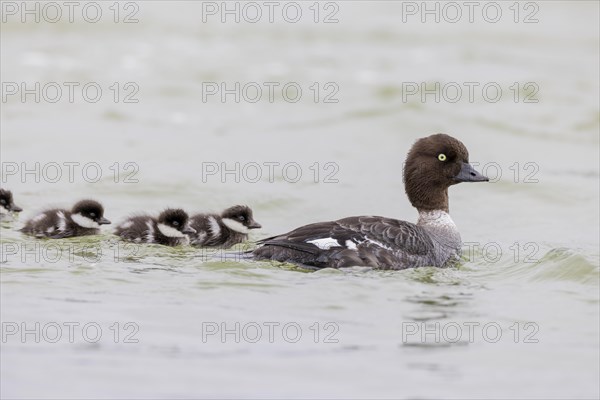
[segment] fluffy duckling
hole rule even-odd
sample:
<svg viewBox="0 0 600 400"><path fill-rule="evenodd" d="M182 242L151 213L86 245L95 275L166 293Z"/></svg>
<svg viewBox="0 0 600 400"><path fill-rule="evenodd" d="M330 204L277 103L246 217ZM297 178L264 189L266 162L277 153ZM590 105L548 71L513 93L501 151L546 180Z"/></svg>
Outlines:
<svg viewBox="0 0 600 400"><path fill-rule="evenodd" d="M193 215L190 219L190 224L197 232L190 235L190 243L195 246L210 246L229 247L247 240L249 230L261 228L261 225L253 219L253 212L248 206L236 205L225 210L220 214L199 214Z"/></svg>
<svg viewBox="0 0 600 400"><path fill-rule="evenodd" d="M18 206L14 203L12 192L8 190L0 188L0 220L10 217L10 213L18 213L22 211L22 208Z"/></svg>
<svg viewBox="0 0 600 400"><path fill-rule="evenodd" d="M184 211L180 209L166 209L156 218L148 215L134 216L119 224L116 228L115 233L123 239L129 241L136 243L149 243L160 244L170 246L189 245L189 239L188 234L193 234L197 231L190 227L188 214Z"/></svg>
<svg viewBox="0 0 600 400"><path fill-rule="evenodd" d="M20 231L28 235L38 237L55 238L53 239L90 235L94 235L100 233L100 225L112 223L108 219L104 218L104 207L97 201L88 199L77 202L71 210L61 209L50 209L42 212L27 221L25 225Z"/></svg>

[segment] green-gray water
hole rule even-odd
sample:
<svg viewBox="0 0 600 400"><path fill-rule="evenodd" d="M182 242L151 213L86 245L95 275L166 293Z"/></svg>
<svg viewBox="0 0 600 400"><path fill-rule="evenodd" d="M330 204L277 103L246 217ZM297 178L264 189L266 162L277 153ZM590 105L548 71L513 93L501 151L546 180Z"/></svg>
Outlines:
<svg viewBox="0 0 600 400"><path fill-rule="evenodd" d="M121 2L118 24L110 3L100 3L104 15L98 23L85 22L78 7L70 24L66 8L61 22L20 23L20 15L4 8L1 29L2 110L1 115L2 186L12 190L17 204L25 209L16 221L2 221L1 300L2 339L0 365L2 398L187 398L210 397L430 398L599 398L599 383L599 8L597 1L544 1L519 5L518 24L510 2L500 2L503 16L497 24L485 21L478 7L470 24L466 7L458 24L408 14L408 2L319 2L319 23L312 2L299 2L303 15L298 23L287 22L276 7L272 24L262 3L263 20L253 23L211 13L222 2ZM448 133L464 141L477 168L495 179L489 184L461 184L450 189L450 210L464 240L464 261L458 268L379 271L362 268L310 272L287 265L235 260L250 242L228 252L156 246L125 246L109 229L135 211L157 212L170 205L191 211L217 211L234 204L250 204L263 229L252 233L252 241L308 223L354 215L379 215L415 221L416 213L404 195L401 170L407 151L416 139L437 132ZM45 206L66 206L86 196L101 200L112 223L101 236L53 241L28 239L15 230ZM29 89L56 81L63 95L56 103L52 84L36 103L35 95L7 94L24 81ZM234 88L237 81L248 89L236 103L235 95L207 94L216 87ZM103 90L98 102L85 101L80 88L91 82ZM291 82L303 92L293 103L280 89ZM68 101L68 82L76 82L73 102ZM492 103L494 87L502 88L502 96ZM464 92L458 101L452 102L457 85ZM262 88L262 97L253 103L256 87ZM121 23L130 13L137 23ZM267 87L277 83L272 100ZM523 23L530 14L539 22Z"/></svg>

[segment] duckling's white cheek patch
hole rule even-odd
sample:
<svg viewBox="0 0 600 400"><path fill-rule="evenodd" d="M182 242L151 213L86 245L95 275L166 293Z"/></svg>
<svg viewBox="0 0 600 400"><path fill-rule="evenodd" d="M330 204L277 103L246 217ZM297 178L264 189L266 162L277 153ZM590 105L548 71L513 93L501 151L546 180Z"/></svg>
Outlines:
<svg viewBox="0 0 600 400"><path fill-rule="evenodd" d="M225 226L234 231L241 233L248 233L249 229L241 223L229 218L223 218L222 221Z"/></svg>
<svg viewBox="0 0 600 400"><path fill-rule="evenodd" d="M8 210L3 207L5 206L0 206L0 214L8 214Z"/></svg>
<svg viewBox="0 0 600 400"><path fill-rule="evenodd" d="M326 250L330 249L332 247L341 247L339 243L336 239L330 238L325 238L321 239L317 239L306 242L313 244L319 248L319 249Z"/></svg>
<svg viewBox="0 0 600 400"><path fill-rule="evenodd" d="M71 217L74 222L78 225L84 228L94 229L95 228L99 228L99 224L92 220L92 219L85 217L78 213L79 214L73 214Z"/></svg>
<svg viewBox="0 0 600 400"><path fill-rule="evenodd" d="M158 224L158 228L161 233L165 236L169 237L182 238L186 235L176 229L168 226L164 224Z"/></svg>

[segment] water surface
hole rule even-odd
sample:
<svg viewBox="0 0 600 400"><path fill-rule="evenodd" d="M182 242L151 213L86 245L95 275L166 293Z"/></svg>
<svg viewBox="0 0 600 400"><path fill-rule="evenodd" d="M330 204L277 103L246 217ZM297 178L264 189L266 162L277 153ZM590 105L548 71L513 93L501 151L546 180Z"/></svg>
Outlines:
<svg viewBox="0 0 600 400"><path fill-rule="evenodd" d="M537 24L514 23L507 3L502 6L506 17L494 25L479 18L473 23L421 22L417 17L402 21L402 2L338 2L337 23L313 23L308 3L301 3L306 17L294 25L279 18L273 23L222 22L216 17L203 22L201 2L138 2L137 24L114 23L108 16L97 23L21 23L13 18L2 24L2 82L97 83L104 89L101 101L35 101L12 96L2 103L1 128L2 187L10 188L24 211L17 221L2 221L1 318L3 325L0 390L3 398L182 398L205 397L469 398L595 398L599 397L599 70L598 2L538 2ZM52 241L31 240L16 232L26 218L48 205L67 206L83 196L103 201L107 217L116 223L135 211L158 212L167 205L215 212L234 204L249 204L263 228L250 238L254 240L312 222L362 214L381 215L414 221L417 215L404 195L401 174L404 157L415 139L438 131L454 135L468 146L472 163L495 179L493 183L451 187L451 212L465 243L463 264L451 269L425 268L394 272L357 268L311 272L286 265L236 260L236 254L253 246L249 242L227 253L186 248L126 247L106 230L103 236ZM207 83L296 83L304 90L299 102L288 102L281 93L254 102L202 97ZM407 82L426 86L467 82L498 84L504 91L498 102L486 101L478 90L472 103L465 97L456 102L407 94ZM124 97L127 83L137 84L136 103L115 102L110 86L117 81ZM52 162L64 167L56 183L42 171ZM535 103L525 103L525 83L536 83ZM71 180L64 163L79 163ZM337 89L331 103L323 102L333 83ZM261 179L249 175L253 165L260 165ZM310 87L316 83L321 91L316 102ZM39 161L40 171L23 175L23 168L34 169ZM16 175L7 174L7 165L19 167ZM216 164L219 173L206 174Z"/></svg>

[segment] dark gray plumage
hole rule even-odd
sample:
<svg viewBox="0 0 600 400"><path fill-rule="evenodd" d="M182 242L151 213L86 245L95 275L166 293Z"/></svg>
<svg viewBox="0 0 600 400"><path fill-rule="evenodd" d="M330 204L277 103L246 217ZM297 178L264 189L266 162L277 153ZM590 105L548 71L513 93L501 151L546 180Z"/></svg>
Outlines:
<svg viewBox="0 0 600 400"><path fill-rule="evenodd" d="M432 239L423 228L407 222L375 216L357 216L334 221L317 223L304 226L284 235L269 238L258 242L264 246L254 251L259 257L280 261L291 261L320 268L329 267L338 268L361 265L385 269L403 269L407 265L419 266L430 265L434 260L428 256L428 250L433 244Z"/></svg>

